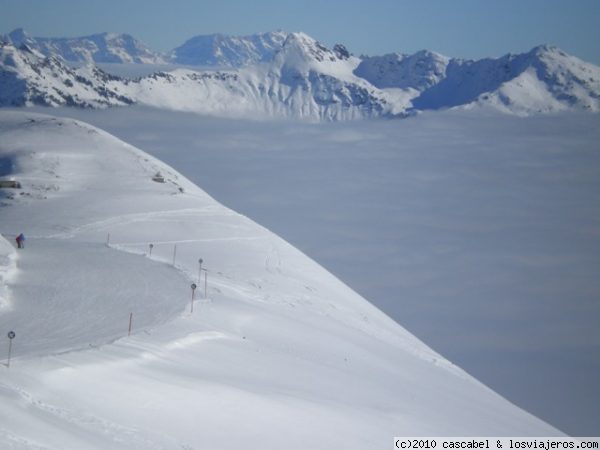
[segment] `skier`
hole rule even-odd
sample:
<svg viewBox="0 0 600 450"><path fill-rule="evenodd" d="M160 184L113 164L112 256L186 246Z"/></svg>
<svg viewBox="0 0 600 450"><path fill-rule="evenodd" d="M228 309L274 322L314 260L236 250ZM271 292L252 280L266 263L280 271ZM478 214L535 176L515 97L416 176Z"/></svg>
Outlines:
<svg viewBox="0 0 600 450"><path fill-rule="evenodd" d="M24 245L25 237L23 233L20 233L16 238L17 245L19 249L23 249L24 247Z"/></svg>

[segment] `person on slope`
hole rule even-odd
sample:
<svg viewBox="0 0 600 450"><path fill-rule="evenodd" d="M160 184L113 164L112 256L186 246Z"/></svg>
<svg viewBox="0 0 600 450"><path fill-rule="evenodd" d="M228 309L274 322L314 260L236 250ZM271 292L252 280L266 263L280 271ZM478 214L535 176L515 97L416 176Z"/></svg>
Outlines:
<svg viewBox="0 0 600 450"><path fill-rule="evenodd" d="M19 249L23 249L24 247L24 245L25 237L23 233L20 233L16 238L17 245Z"/></svg>

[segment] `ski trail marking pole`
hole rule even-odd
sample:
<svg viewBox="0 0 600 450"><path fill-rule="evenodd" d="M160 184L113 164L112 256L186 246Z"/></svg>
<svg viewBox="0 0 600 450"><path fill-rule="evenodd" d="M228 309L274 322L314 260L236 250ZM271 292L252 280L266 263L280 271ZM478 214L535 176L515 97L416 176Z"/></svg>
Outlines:
<svg viewBox="0 0 600 450"><path fill-rule="evenodd" d="M149 257L153 256L152 255L152 251L154 246L151 242L149 245Z"/></svg>
<svg viewBox="0 0 600 450"><path fill-rule="evenodd" d="M201 277L202 267L203 259L201 258L198 260L199 264L199 275L198 282L200 285L201 281Z"/></svg>
<svg viewBox="0 0 600 450"><path fill-rule="evenodd" d="M106 246L108 247L110 244L110 233L107 234Z"/></svg>
<svg viewBox="0 0 600 450"><path fill-rule="evenodd" d="M12 347L12 341L15 337L16 336L13 330L8 333L9 345L8 353L7 368L11 367L10 366L10 363Z"/></svg>
<svg viewBox="0 0 600 450"><path fill-rule="evenodd" d="M208 272L205 268L205 293L204 297L206 300L207 296L207 272Z"/></svg>
<svg viewBox="0 0 600 450"><path fill-rule="evenodd" d="M197 286L195 283L192 283L191 286L192 293L191 302L191 309L190 313L193 313L194 299L194 293Z"/></svg>
<svg viewBox="0 0 600 450"><path fill-rule="evenodd" d="M175 266L176 255L177 245L175 244L174 243L173 259L173 266Z"/></svg>
<svg viewBox="0 0 600 450"><path fill-rule="evenodd" d="M130 313L129 321L128 336L132 335L131 334L132 326L132 321L133 313Z"/></svg>

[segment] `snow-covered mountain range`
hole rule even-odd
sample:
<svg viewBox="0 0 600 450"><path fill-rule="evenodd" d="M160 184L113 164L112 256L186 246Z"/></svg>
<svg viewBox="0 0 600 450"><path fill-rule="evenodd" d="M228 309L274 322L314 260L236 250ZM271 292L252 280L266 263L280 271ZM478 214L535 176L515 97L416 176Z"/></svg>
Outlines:
<svg viewBox="0 0 600 450"><path fill-rule="evenodd" d="M0 105L71 105L93 107L136 103L213 115L243 117L289 117L316 120L337 120L408 115L427 110L483 107L521 115L573 110L600 111L600 68L569 55L556 47L540 46L526 53L476 61L448 58L433 52L423 51L411 55L391 54L378 57L355 57L342 44L329 49L304 33L276 32L238 38L216 35L195 37L171 53L171 58L179 63L228 66L227 70L194 70L176 67L141 78L129 79L109 75L91 64L75 69L69 67L58 54L30 39L22 39L19 48L13 44L20 39L12 38L0 46ZM132 61L135 56L130 55L120 59Z"/></svg>
<svg viewBox="0 0 600 450"><path fill-rule="evenodd" d="M59 56L69 63L98 63L166 64L170 63L186 65L208 66L236 68L271 60L276 52L280 49L289 33L282 31L261 33L245 36L233 36L221 34L199 35L192 37L181 45L165 53L154 51L141 41L128 34L120 33L100 33L86 36L67 38L33 37L22 28L18 28L8 33L0 36L0 40L18 47L24 44L46 56Z"/></svg>
<svg viewBox="0 0 600 450"><path fill-rule="evenodd" d="M109 33L101 33L82 37L66 38L33 37L20 27L3 36L0 36L0 40L7 42L19 47L24 44L29 48L37 51L46 56L59 56L66 61L74 63L121 63L160 64L166 62L162 55L153 51L142 42L127 34Z"/></svg>
<svg viewBox="0 0 600 450"><path fill-rule="evenodd" d="M229 116L253 116L294 117L336 120L379 116L394 113L394 104L387 100L389 95L352 73L361 60L350 56L338 46L335 53L303 33L293 33L288 35L282 47L275 55L272 61L226 71L196 71L182 68L134 79L125 79L110 75L92 65L71 69L57 57L46 57L25 45L17 48L10 44L0 44L0 68L3 88L0 92L0 106L17 106L37 104L53 106L64 105L95 107L136 103L166 108Z"/></svg>

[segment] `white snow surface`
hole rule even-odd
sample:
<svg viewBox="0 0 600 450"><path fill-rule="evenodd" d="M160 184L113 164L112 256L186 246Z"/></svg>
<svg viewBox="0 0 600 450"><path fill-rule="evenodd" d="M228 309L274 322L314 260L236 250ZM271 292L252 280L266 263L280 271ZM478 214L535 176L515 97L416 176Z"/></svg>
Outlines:
<svg viewBox="0 0 600 450"><path fill-rule="evenodd" d="M0 111L0 157L13 160L13 176L23 184L19 194L2 200L0 229L0 292L10 308L0 308L0 334L15 330L10 367L0 366L0 447L12 449L65 449L242 448L279 449L386 448L394 435L553 435L560 432L514 406L427 347L312 260L264 228L221 205L167 165L108 134L82 122L32 113ZM20 230L26 234L26 248L17 251L9 244ZM208 271L206 299L203 279L198 281L199 257ZM191 314L191 282L198 284ZM130 312L133 316L133 334L127 337ZM166 183L151 180L159 172Z"/></svg>
<svg viewBox="0 0 600 450"><path fill-rule="evenodd" d="M9 298L11 294L7 284L12 281L16 272L16 252L14 248L5 238L0 235L0 314L4 313L5 309L9 307Z"/></svg>

